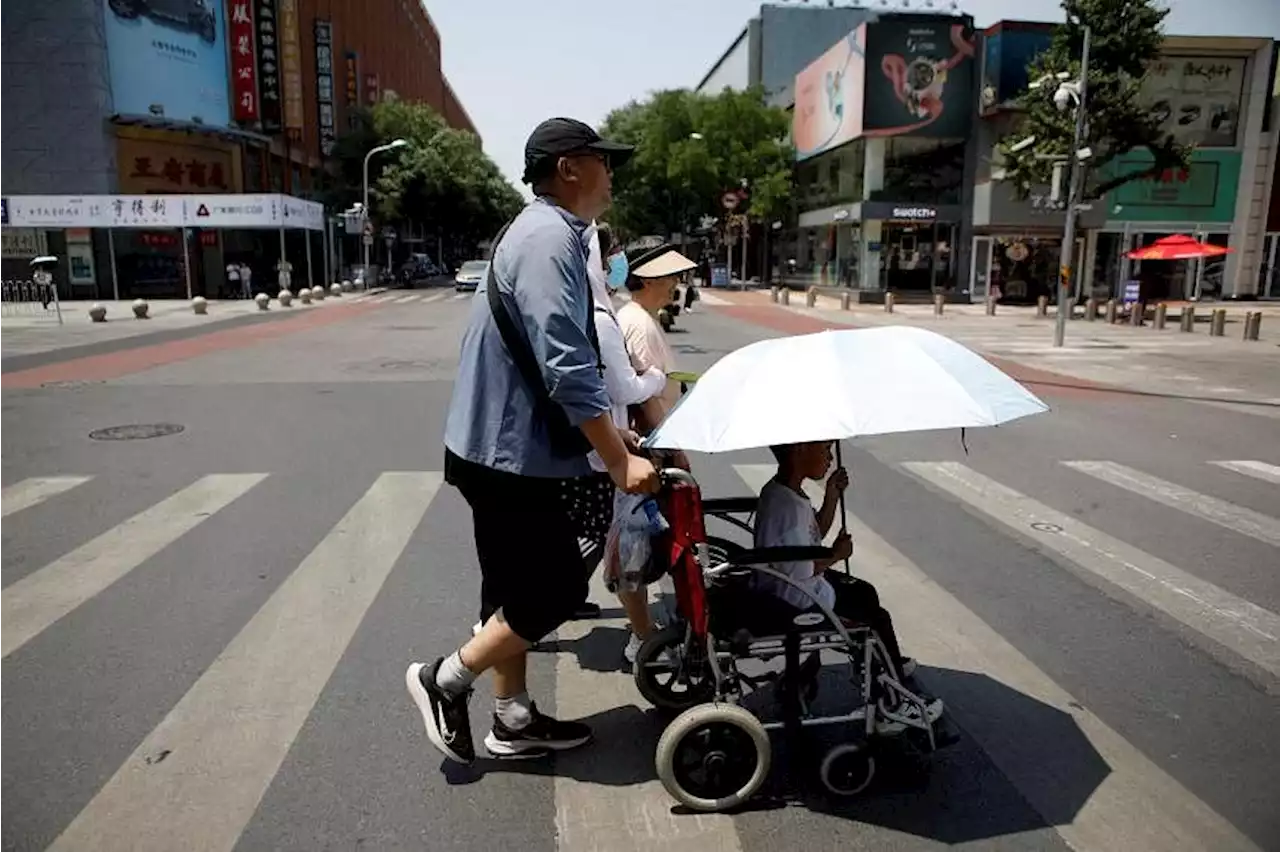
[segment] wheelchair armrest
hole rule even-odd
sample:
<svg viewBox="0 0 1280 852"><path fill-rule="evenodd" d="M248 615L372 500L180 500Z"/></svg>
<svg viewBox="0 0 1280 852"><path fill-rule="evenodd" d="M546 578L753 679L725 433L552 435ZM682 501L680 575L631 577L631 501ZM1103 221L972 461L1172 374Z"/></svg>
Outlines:
<svg viewBox="0 0 1280 852"><path fill-rule="evenodd" d="M832 558L834 552L832 548L821 546L783 546L748 549L739 551L731 554L732 563L736 566L764 565L774 563L813 561Z"/></svg>
<svg viewBox="0 0 1280 852"><path fill-rule="evenodd" d="M747 514L756 512L758 504L758 497L729 497L727 498L718 498L704 499L702 503L704 514Z"/></svg>

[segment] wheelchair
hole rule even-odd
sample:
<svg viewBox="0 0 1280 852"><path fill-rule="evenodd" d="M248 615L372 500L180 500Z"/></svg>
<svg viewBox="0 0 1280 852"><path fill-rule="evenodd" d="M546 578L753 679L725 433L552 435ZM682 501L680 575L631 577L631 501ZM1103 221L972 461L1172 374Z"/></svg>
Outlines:
<svg viewBox="0 0 1280 852"><path fill-rule="evenodd" d="M806 731L825 726L842 726L849 736L825 751L817 762L820 785L833 797L854 797L866 791L876 773L876 761L891 741L926 755L940 747L940 719L931 718L927 700L904 685L879 637L869 626L847 624L815 599L813 608L800 611L769 592L756 589L754 579L766 575L795 586L787 576L768 567L773 563L830 558L829 547L746 548L730 540L707 536L705 522L711 516L750 533L757 502L755 497L702 500L698 484L688 472L672 468L661 473L664 485L658 499L670 529L654 539L655 574L664 573L674 587L675 608L661 630L651 635L638 653L634 674L639 693L657 708L678 713L661 734L655 757L657 774L670 796L698 813L736 809L757 794L769 775L773 753L770 732L782 731L789 756L809 753ZM857 699L852 708L827 716L813 710L824 651L841 654ZM769 687L782 713L777 721L763 721L741 704L745 695ZM741 671L741 661L771 661L783 659L783 670L752 676Z"/></svg>

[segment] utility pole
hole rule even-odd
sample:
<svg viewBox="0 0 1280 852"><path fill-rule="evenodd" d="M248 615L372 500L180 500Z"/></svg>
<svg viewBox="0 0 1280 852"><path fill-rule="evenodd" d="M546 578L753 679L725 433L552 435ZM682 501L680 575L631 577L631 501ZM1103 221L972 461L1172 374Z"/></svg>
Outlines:
<svg viewBox="0 0 1280 852"><path fill-rule="evenodd" d="M1067 201L1062 252L1060 262L1058 299L1053 346L1062 347L1065 341L1066 321L1072 310L1072 286L1074 269L1076 217L1079 200L1082 191L1085 165L1078 156L1084 139L1087 119L1086 114L1087 80L1091 33L1090 27L1084 26L1080 76L1075 93L1076 123L1068 166L1071 171Z"/></svg>

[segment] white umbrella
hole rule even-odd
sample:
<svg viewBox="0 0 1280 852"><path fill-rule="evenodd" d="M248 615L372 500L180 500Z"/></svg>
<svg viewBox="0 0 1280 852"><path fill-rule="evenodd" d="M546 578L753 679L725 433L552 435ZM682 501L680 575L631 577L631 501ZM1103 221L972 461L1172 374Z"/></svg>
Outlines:
<svg viewBox="0 0 1280 852"><path fill-rule="evenodd" d="M1049 410L1046 405L1017 382L966 347L942 335L920 328L894 326L855 330L842 330L760 341L728 354L705 373L645 443L650 447L716 453L781 444L928 430L992 426Z"/></svg>

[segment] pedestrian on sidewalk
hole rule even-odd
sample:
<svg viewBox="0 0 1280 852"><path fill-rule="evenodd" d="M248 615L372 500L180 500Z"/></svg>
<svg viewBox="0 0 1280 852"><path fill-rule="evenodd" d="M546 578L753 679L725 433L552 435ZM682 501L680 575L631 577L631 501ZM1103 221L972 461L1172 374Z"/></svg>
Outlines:
<svg viewBox="0 0 1280 852"><path fill-rule="evenodd" d="M247 263L241 264L240 273L241 290L243 298L248 299L253 299L252 284L252 269Z"/></svg>
<svg viewBox="0 0 1280 852"><path fill-rule="evenodd" d="M652 463L631 453L614 423L601 363L587 273L588 223L604 214L611 200L611 171L629 158L633 147L606 141L584 123L559 117L539 124L526 143L524 181L533 185L535 197L496 238L488 279L479 286L463 341L445 432L445 476L471 506L484 607L492 612L477 635L446 657L408 666L405 683L421 713L430 743L452 760L468 764L476 758L467 706L473 682L485 671L494 670L494 721L484 744L492 756L528 757L579 746L591 740L591 729L579 722L560 722L540 712L526 690L526 657L530 644L560 626L586 596L586 571L576 534L562 500L564 481L590 475L589 451L598 452L616 486L630 493L653 492L659 483Z"/></svg>

